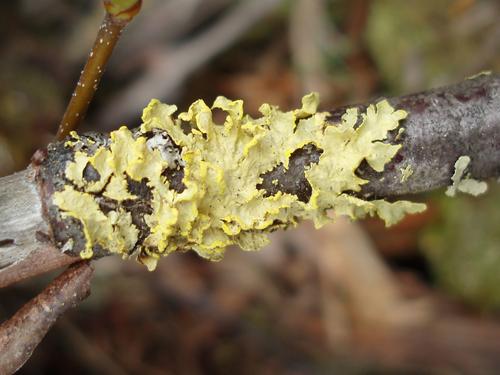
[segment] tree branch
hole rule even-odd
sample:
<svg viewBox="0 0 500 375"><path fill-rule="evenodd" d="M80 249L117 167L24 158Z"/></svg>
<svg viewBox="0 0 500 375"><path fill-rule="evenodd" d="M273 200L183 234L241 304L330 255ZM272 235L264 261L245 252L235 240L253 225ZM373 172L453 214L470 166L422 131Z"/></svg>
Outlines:
<svg viewBox="0 0 500 375"><path fill-rule="evenodd" d="M18 370L29 358L34 350L57 319L67 310L75 306L90 294L90 282L93 271L92 267L87 263L80 263L72 266L56 279L44 290L19 310L12 318L0 325L0 374L11 374Z"/></svg>
<svg viewBox="0 0 500 375"><path fill-rule="evenodd" d="M363 164L358 168L358 174L369 181L358 194L368 199L419 193L450 185L455 163L459 156L468 155L472 161L470 170L472 177L479 179L498 177L500 173L500 77L496 75L483 75L458 84L411 95L389 99L394 108L406 110L409 114L403 125L405 129L403 134L392 134L389 142L400 136L396 142L403 144L400 151L380 174ZM17 273L22 276L29 276L44 271L60 262L78 261L78 257L71 258L55 249L53 243L46 243L47 238L73 237L70 232L76 229L62 222L58 224L52 222L53 233L48 232L47 217L41 212L41 201L48 200L63 176L66 162L72 158L72 151L59 142L49 146L49 153L40 172L43 177L43 200L37 195L33 180L33 171L40 167L35 165L20 174L0 179L0 208L3 213L0 223L0 275L0 287L20 278L10 276ZM288 169L278 167L264 175L259 188L265 189L270 196L280 191L307 197L309 187L304 175L304 168L319 159L320 151L313 147L304 147L291 155ZM166 175L172 189L182 189L182 178L174 171ZM333 124L338 123L347 106L330 112L329 121ZM54 263L47 264L38 256L33 256L39 251L45 251L45 256L50 253ZM99 143L106 141L107 135L93 134L88 137ZM402 179L402 169L409 166L414 172L406 180ZM30 270L31 274L19 274L19 268ZM356 106L364 111L369 103ZM18 242L27 250L19 251ZM27 212L18 207L30 207ZM34 236L38 231L47 234Z"/></svg>
<svg viewBox="0 0 500 375"><path fill-rule="evenodd" d="M397 109L405 109L409 114L402 124L405 130L399 141L402 145L401 150L386 166L382 173L377 173L364 164L358 170L359 175L370 181L362 190L364 197L389 197L426 192L450 185L455 163L459 156L468 155L471 159L470 171L473 178L484 179L500 176L500 75L482 75L474 79L469 79L457 84L414 94L388 99L392 106ZM277 170L270 174L263 184L264 188L273 194L280 190L286 189L293 193L300 192L302 188L296 183L304 180L303 169L313 159L319 157L317 151L311 149L297 155L297 160L290 167L288 171ZM329 121L338 124L346 109L353 106L346 106L331 111ZM402 182L401 168L411 167L413 174ZM355 106L364 112L368 106L378 100ZM279 184L272 184L272 180L278 178Z"/></svg>
<svg viewBox="0 0 500 375"><path fill-rule="evenodd" d="M31 166L25 170L6 177L0 178L0 206L2 214L0 220L0 288L18 281L74 262L75 258L63 254L53 246L46 234L48 233L48 225L42 213L42 206L35 181L35 169Z"/></svg>
<svg viewBox="0 0 500 375"><path fill-rule="evenodd" d="M78 82L72 95L62 119L56 136L58 140L62 139L72 131L76 129L85 116L89 105L97 89L107 63L124 29L140 10L143 0L129 1L104 0L104 5L106 9L106 15L100 27L86 63L82 71Z"/></svg>
<svg viewBox="0 0 500 375"><path fill-rule="evenodd" d="M384 180L376 179L374 173L367 173L366 177L371 181L366 187L366 192L381 196L388 196L426 192L450 185L450 177L454 170L454 164L460 155L468 155L471 159L470 173L475 179L485 179L500 176L500 75L483 75L475 79L470 79L456 85L392 99L390 101L393 106L407 110L410 114L404 124L403 146L397 157L387 165L383 174ZM399 169L410 164L414 172L406 182L401 182Z"/></svg>

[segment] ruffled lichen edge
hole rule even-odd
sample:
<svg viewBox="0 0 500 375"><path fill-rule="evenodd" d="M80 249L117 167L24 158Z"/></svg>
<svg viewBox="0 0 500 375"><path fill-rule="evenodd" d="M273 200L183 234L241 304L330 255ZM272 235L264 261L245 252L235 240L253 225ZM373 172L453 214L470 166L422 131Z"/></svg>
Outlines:
<svg viewBox="0 0 500 375"><path fill-rule="evenodd" d="M451 178L453 184L447 187L445 194L450 197L454 197L458 191L459 192L476 196L483 194L487 191L488 187L487 183L483 181L479 181L474 179L469 176L466 172L471 162L471 158L466 155L461 155L457 160L454 165L455 170Z"/></svg>
<svg viewBox="0 0 500 375"><path fill-rule="evenodd" d="M268 232L295 225L299 220L312 219L318 228L337 215L346 215L353 219L377 215L391 226L407 214L422 212L426 205L407 201L365 200L356 194L367 181L356 175L357 169L364 160L376 171L381 172L402 146L387 142L388 133L397 129L407 114L404 110L395 110L385 99L369 107L361 115L356 108L348 109L338 125L327 122L327 113L317 111L319 100L315 93L303 97L301 109L284 112L266 103L260 107L261 117L255 119L243 113L243 101L218 97L210 108L203 100L195 101L187 111L174 117L177 107L154 100L144 109L141 128L134 132L122 127L110 134L109 142L90 152L78 147L79 137L76 133L65 145L76 150L73 161L67 164L65 172L67 184L53 195L53 202L59 209L62 217L71 217L80 221L85 240L85 247L80 254L84 259L92 257L95 246L126 257L135 256L152 271L160 257L177 250L194 249L201 257L219 261L228 245L235 244L246 250L254 250L265 246ZM307 202L299 200L296 195L280 192L270 196L259 186L265 173L280 165L287 169L291 153L311 144L321 151L319 161L306 167L304 173L311 188L311 194ZM135 196L130 188L130 182L146 184L149 191L149 211L141 218L148 231L142 237L132 219ZM182 190L171 187L164 171L182 167ZM225 111L225 121L219 125L213 121L213 109ZM112 210L102 210L102 199L114 202ZM93 178L89 179L84 171L92 168ZM176 160L174 149L180 150Z"/></svg>

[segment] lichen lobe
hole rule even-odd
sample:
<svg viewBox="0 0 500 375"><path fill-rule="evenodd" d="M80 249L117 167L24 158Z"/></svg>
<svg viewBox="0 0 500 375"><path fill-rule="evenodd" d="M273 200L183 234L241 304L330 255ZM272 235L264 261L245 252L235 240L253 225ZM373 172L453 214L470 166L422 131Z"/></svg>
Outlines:
<svg viewBox="0 0 500 375"><path fill-rule="evenodd" d="M464 155L458 158L454 165L455 169L452 178L451 176L452 184L447 189L445 193L447 196L454 197L458 191L460 192L477 196L483 194L487 191L488 186L486 182L482 181L478 181L470 177L466 172L472 159L468 156Z"/></svg>
<svg viewBox="0 0 500 375"><path fill-rule="evenodd" d="M193 103L187 111L174 118L175 107L152 100L143 113L143 124L135 133L124 127L111 133L109 143L98 148L92 155L77 150L74 160L67 165L65 175L69 183L53 195L53 200L63 216L75 218L81 222L86 241L81 257L91 257L95 244L125 257L134 255L150 269L154 268L159 257L177 250L192 249L205 258L220 260L227 245L236 244L247 251L257 249L267 244L267 232L297 224L300 219L312 219L318 227L331 220L330 209L337 215L347 215L354 219L377 214L390 226L407 214L425 210L425 205L406 201L364 200L355 195L367 181L357 176L356 170L363 161L380 173L402 146L386 142L388 133L396 129L407 114L401 110L395 110L384 100L369 107L365 113L359 114L357 109L348 109L338 124L328 124L327 113L317 112L318 98L315 93L303 97L301 109L285 112L265 103L260 109L262 116L256 119L244 114L242 100L232 101L219 96L210 108L201 100ZM302 188L295 190L285 188L278 179L271 181L276 188L271 192L266 176L281 167L281 176L294 166L296 156L305 148L314 148L320 156L309 160L303 169ZM130 182L147 184L149 210L142 210L141 225L134 213L134 202L139 199ZM223 124L216 124L211 116L214 109L221 109L227 114ZM183 186L180 190L166 175L172 176L172 171L178 171ZM112 209L103 211L99 204L103 197L114 202ZM190 125L190 133L184 130L186 122Z"/></svg>

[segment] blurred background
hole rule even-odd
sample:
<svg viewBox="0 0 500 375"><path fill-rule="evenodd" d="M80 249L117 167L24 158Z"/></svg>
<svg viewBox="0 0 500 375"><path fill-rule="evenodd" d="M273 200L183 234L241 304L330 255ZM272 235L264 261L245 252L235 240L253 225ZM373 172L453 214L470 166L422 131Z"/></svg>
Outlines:
<svg viewBox="0 0 500 375"><path fill-rule="evenodd" d="M386 230L378 219L354 223L342 219L315 232L308 222L291 231L274 233L271 246L253 254L230 247L223 262L210 263L191 253L171 255L160 262L157 271L149 274L143 266L111 257L97 262L91 297L57 323L19 374L490 374L500 373L500 190L492 183L487 194L479 198L447 198L442 191L416 198L429 203L428 212L406 218L401 224ZM500 72L500 1L488 0L145 0L142 11L126 31L118 44L82 130L111 131L121 125L139 126L141 110L152 97L177 104L182 111L198 97L210 102L218 95L245 99L246 110L254 116L262 102L274 103L286 110L297 106L302 93L320 91L323 109L390 95L399 95L454 82L485 69ZM20 0L0 2L0 176L25 168L33 152L51 141L103 16L100 0ZM47 275L0 290L0 320L6 319L47 284L53 275Z"/></svg>

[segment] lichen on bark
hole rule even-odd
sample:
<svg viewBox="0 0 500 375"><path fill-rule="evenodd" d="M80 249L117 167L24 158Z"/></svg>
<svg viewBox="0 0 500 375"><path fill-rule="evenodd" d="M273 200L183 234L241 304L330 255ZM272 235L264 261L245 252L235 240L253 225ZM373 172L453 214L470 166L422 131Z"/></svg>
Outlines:
<svg viewBox="0 0 500 375"><path fill-rule="evenodd" d="M447 189L445 193L448 196L453 197L456 195L457 191L475 196L481 195L487 191L488 186L486 182L482 181L478 181L468 176L466 172L471 161L470 157L465 155L461 155L455 163L455 170L453 176L451 177L452 183Z"/></svg>
<svg viewBox="0 0 500 375"><path fill-rule="evenodd" d="M359 193L367 181L356 174L362 161L380 173L402 146L387 141L388 133L398 129L407 112L396 110L385 100L369 106L363 114L355 108L348 109L337 124L328 124L327 113L317 112L318 98L315 93L303 97L301 109L285 112L267 104L260 106L261 117L255 119L244 113L242 100L231 101L223 97L218 97L210 108L201 99L192 104L188 111L173 117L176 107L153 100L144 111L140 128L132 131L124 127L111 133L108 139L96 141L86 136L73 133L63 146L74 155L64 163L63 182L54 188L51 207L63 221L70 220L77 223L83 236L71 242L82 257L88 258L102 250L127 257L135 256L150 269L154 269L160 256L179 250L194 249L200 256L213 260L221 259L227 245L236 244L246 250L254 250L266 245L268 232L295 225L301 219L311 219L319 227L337 215L347 215L354 219L376 214L390 226L407 214L425 210L425 205L406 201L364 200ZM289 168L297 168L295 160L301 157L301 150L313 149L318 152L303 164L298 189L288 188L281 182ZM226 117L222 124L214 123L212 109L225 111Z"/></svg>

